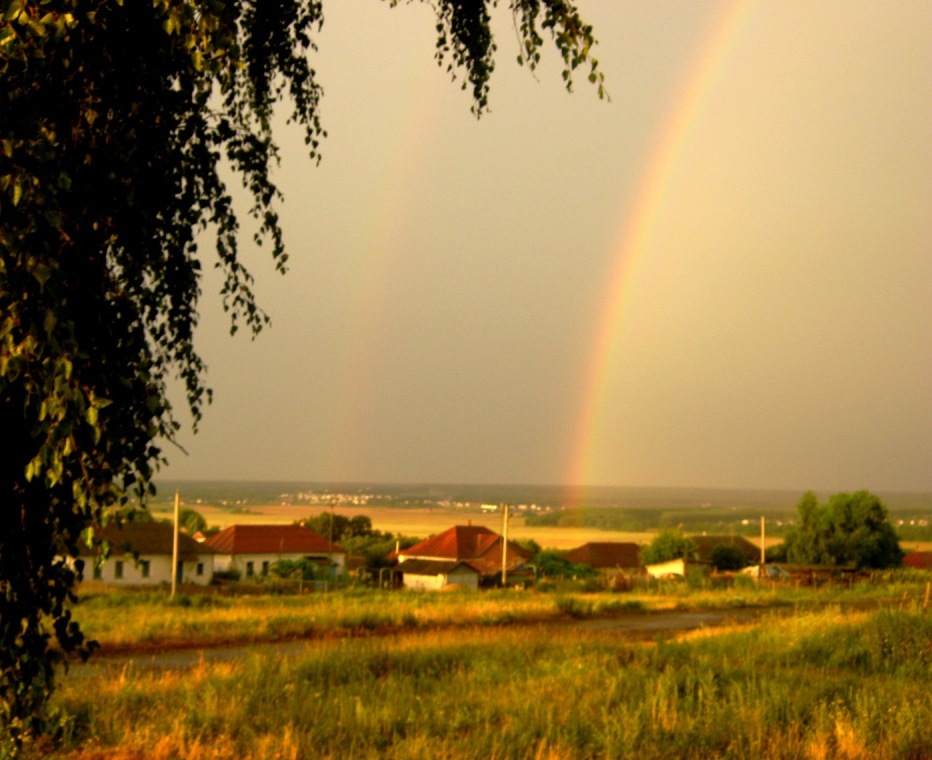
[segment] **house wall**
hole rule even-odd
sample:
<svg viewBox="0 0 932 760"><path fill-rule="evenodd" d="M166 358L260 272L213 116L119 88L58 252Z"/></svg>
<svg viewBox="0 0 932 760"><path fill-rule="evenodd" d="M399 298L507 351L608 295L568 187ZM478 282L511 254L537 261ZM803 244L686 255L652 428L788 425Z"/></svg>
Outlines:
<svg viewBox="0 0 932 760"><path fill-rule="evenodd" d="M168 555L141 555L138 563L132 555L118 557L109 557L97 571L92 558L86 558L83 576L85 580L96 580L115 585L149 585L170 584L172 580L172 558ZM194 560L182 561L182 583L205 585L210 584L214 570L213 555L204 555ZM201 573L197 574L199 564ZM148 572L145 571L148 562Z"/></svg>
<svg viewBox="0 0 932 760"><path fill-rule="evenodd" d="M314 559L330 559L334 566L334 574L342 574L345 567L345 554L340 553L315 555L310 555L303 553L277 553L273 554L257 553L258 554L215 555L215 567L218 572L226 572L234 570L240 573L241 577L245 578L251 575L264 575L271 566L280 561L297 561L307 557ZM252 572L248 571L251 562Z"/></svg>
<svg viewBox="0 0 932 760"><path fill-rule="evenodd" d="M653 564L644 567L648 575L658 578L669 575L676 575L685 576L689 573L695 572L700 573L707 574L709 570L708 564L697 562L687 562L682 559L676 559L668 562Z"/></svg>
<svg viewBox="0 0 932 760"><path fill-rule="evenodd" d="M456 584L472 590L478 590L479 580L478 573L465 567L459 567L447 574L423 575L408 573L403 573L403 587L414 590L438 590L447 585Z"/></svg>
<svg viewBox="0 0 932 760"><path fill-rule="evenodd" d="M460 567L448 574L446 579L448 584L458 584L470 590L478 590L479 584L479 574L466 568Z"/></svg>
<svg viewBox="0 0 932 760"><path fill-rule="evenodd" d="M403 587L408 589L417 590L438 590L444 586L446 582L446 576L441 574L439 575L419 575L408 573L403 573Z"/></svg>

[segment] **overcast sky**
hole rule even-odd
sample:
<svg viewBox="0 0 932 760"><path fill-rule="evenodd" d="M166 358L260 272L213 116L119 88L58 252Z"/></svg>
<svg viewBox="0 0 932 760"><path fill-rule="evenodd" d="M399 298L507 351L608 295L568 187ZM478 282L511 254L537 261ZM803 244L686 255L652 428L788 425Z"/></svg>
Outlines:
<svg viewBox="0 0 932 760"><path fill-rule="evenodd" d="M753 487L932 491L932 4L926 0L788 0L738 3L686 0L578 2L595 28L611 103L601 102L584 79L567 95L550 48L536 77L516 64L517 47L507 10L496 15L498 57L488 114L476 121L468 98L433 61L434 21L427 5L341 0L325 3L326 20L313 61L325 90L321 113L328 133L319 167L306 160L298 132L281 127L283 220L291 267L285 278L244 238L244 253L273 326L252 342L242 333L231 339L208 276L198 341L215 395L198 435L181 434L187 455L170 448L165 478L202 478Z"/></svg>

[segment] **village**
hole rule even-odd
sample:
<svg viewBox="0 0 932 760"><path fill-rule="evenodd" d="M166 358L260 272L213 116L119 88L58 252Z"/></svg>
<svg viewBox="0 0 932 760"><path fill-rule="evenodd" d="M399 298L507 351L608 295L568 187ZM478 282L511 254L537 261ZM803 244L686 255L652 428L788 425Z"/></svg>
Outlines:
<svg viewBox="0 0 932 760"><path fill-rule="evenodd" d="M382 557L369 558L348 552L344 547L303 524L234 524L209 535L197 530L192 536L168 521L143 520L108 525L97 534L107 548L83 546L80 558L88 580L126 588L176 587L262 590L263 584L271 581L280 593L284 581L293 581L296 591L328 590L354 583L388 589L428 590L527 587L554 577L584 580L601 588L622 591L654 579L701 577L731 577L737 573L752 579L810 584L854 577L858 569L852 566L789 565L784 562L768 562L763 546L739 535L684 535L689 544L683 552L649 552L650 545L627 541L590 541L565 551L543 550L534 542L515 542L483 525L457 524L437 534L402 547L400 541ZM905 567L932 569L932 551L911 551L902 559Z"/></svg>

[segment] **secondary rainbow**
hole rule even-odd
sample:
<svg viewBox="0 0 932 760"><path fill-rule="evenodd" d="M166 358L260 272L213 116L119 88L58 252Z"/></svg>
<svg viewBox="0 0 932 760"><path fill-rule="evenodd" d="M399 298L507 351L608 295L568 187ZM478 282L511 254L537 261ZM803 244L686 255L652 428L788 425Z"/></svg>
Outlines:
<svg viewBox="0 0 932 760"><path fill-rule="evenodd" d="M600 432L600 416L605 400L611 392L619 334L626 317L626 306L635 270L649 248L654 231L665 210L665 193L679 161L689 148L691 128L700 114L703 100L727 61L739 31L746 22L753 4L752 0L738 0L726 4L716 13L671 102L671 106L649 154L633 204L622 212L622 219L613 249L615 253L606 291L599 314L585 379L568 480L572 487L571 504L580 506L586 485L595 485L594 461Z"/></svg>

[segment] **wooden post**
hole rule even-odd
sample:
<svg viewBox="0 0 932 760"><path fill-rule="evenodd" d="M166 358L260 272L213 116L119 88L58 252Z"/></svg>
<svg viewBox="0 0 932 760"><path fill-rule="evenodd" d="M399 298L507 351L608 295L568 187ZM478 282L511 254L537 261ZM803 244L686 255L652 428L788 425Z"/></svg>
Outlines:
<svg viewBox="0 0 932 760"><path fill-rule="evenodd" d="M503 539L502 562L502 586L505 587L507 580L507 558L508 536L508 516L509 514L507 502L503 506Z"/></svg>
<svg viewBox="0 0 932 760"><path fill-rule="evenodd" d="M172 555L171 581L171 597L174 599L176 592L178 569L179 539L179 523L180 501L180 493L176 489L174 504L173 552Z"/></svg>
<svg viewBox="0 0 932 760"><path fill-rule="evenodd" d="M765 516L761 515L761 544L760 565L763 566L766 560L765 557Z"/></svg>

